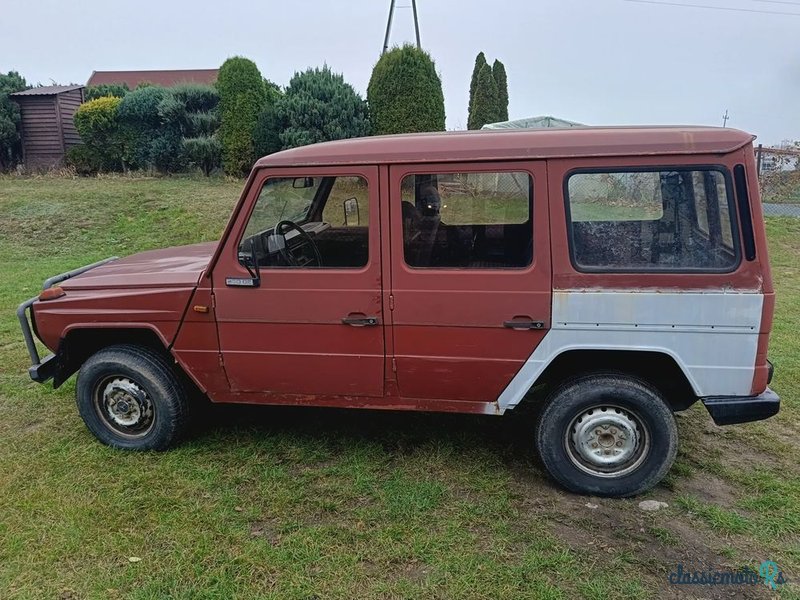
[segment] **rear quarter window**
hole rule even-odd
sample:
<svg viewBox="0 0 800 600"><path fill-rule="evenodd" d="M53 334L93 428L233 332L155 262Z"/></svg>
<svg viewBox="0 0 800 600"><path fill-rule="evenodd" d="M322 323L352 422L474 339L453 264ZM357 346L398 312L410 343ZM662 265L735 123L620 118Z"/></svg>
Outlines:
<svg viewBox="0 0 800 600"><path fill-rule="evenodd" d="M740 261L731 176L723 167L668 167L662 168L574 171L567 175L564 185L572 261L576 269L584 271L616 271L645 272L649 271L726 272L734 270Z"/></svg>

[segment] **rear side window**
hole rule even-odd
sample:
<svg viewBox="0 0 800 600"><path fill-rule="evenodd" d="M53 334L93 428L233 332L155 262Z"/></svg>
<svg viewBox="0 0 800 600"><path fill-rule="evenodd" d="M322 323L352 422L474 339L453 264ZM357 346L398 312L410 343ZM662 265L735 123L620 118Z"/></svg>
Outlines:
<svg viewBox="0 0 800 600"><path fill-rule="evenodd" d="M520 268L530 265L532 260L532 224L531 220L532 178L527 172L456 172L443 174L415 174L404 177L401 183L402 220L405 263L412 267L427 268L499 269Z"/></svg>
<svg viewBox="0 0 800 600"><path fill-rule="evenodd" d="M568 176L565 187L572 259L577 270L598 271L682 271L725 272L733 270L739 264L739 252L731 182L728 172L720 168L682 168L642 170L574 172Z"/></svg>

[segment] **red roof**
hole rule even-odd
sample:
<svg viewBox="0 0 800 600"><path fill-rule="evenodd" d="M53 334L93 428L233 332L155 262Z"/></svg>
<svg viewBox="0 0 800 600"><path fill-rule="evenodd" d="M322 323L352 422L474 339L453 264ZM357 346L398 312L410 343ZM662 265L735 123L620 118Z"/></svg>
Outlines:
<svg viewBox="0 0 800 600"><path fill-rule="evenodd" d="M348 139L309 145L271 154L257 161L258 167L316 165L439 162L454 161L536 159L563 157L727 153L751 143L755 136L739 130L728 128L683 126L675 127L644 126L640 127L586 127L504 130L487 130L407 134Z"/></svg>
<svg viewBox="0 0 800 600"><path fill-rule="evenodd" d="M198 83L211 84L216 81L219 69L189 69L187 70L150 70L128 71L94 71L87 82L87 86L106 84L126 84L130 90L134 89L141 83L149 83L166 87L170 87L180 83Z"/></svg>

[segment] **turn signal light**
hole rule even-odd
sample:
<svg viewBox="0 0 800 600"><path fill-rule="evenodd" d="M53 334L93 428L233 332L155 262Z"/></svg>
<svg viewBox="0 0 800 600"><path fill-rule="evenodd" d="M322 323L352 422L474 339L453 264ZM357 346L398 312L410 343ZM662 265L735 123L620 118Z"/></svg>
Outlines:
<svg viewBox="0 0 800 600"><path fill-rule="evenodd" d="M41 301L45 301L54 299L59 298L67 294L61 287L55 286L43 291L37 298Z"/></svg>

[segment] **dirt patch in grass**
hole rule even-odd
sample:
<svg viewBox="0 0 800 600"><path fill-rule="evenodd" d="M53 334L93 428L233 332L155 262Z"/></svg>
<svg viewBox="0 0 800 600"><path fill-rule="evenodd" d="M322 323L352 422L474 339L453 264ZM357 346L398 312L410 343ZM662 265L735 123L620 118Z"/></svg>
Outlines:
<svg viewBox="0 0 800 600"><path fill-rule="evenodd" d="M743 566L764 559L764 553L742 536L732 537L714 532L682 512L677 499L682 494L694 494L703 501L731 507L738 496L729 482L710 474L696 474L679 479L675 491L658 486L647 498L668 502L669 508L653 512L644 512L637 506L642 499L610 499L566 494L522 465L514 472L521 518L545 517L550 524L549 533L598 570L619 571L621 563L632 571L638 571L649 589L659 598L769 598L771 593L763 586L679 586L669 583L669 575L681 564L687 569L737 570Z"/></svg>
<svg viewBox="0 0 800 600"><path fill-rule="evenodd" d="M682 494L690 494L706 502L713 503L720 506L729 507L733 505L737 499L737 495L732 485L720 478L714 475L705 473L696 473L691 476L680 481L677 491Z"/></svg>
<svg viewBox="0 0 800 600"><path fill-rule="evenodd" d="M262 539L273 546L279 544L281 537L279 523L275 520L266 520L264 521L256 521L250 524L250 535L253 537Z"/></svg>

